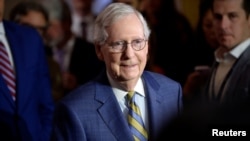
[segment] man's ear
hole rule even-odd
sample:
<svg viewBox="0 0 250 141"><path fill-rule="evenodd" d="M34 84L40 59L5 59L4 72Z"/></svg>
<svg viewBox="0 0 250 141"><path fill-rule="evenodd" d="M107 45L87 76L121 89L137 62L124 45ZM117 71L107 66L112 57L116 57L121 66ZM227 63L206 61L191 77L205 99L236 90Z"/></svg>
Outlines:
<svg viewBox="0 0 250 141"><path fill-rule="evenodd" d="M95 44L95 51L98 58L102 61L104 61L103 55L101 51L101 46L99 44Z"/></svg>

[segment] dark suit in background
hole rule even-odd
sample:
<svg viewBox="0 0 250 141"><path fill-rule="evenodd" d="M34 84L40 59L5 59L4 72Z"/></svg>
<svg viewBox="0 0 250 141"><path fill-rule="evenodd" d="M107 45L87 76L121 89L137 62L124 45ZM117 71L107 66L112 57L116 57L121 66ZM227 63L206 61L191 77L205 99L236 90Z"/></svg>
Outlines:
<svg viewBox="0 0 250 141"><path fill-rule="evenodd" d="M248 46L246 50L244 52L237 60L232 67L232 68L228 73L231 75L228 75L227 80L225 86L227 86L227 89L225 89L224 94L223 100L219 98L213 97L215 98L211 98L211 95L209 94L208 93L210 85L209 85L211 82L208 84L206 92L207 92L206 96L209 97L208 99L214 100L219 102L220 101L223 103L242 102L248 100L249 102L250 98L250 56L250 46ZM215 64L213 70L216 70L216 68L218 64ZM213 81L212 77L209 78L211 78L210 81Z"/></svg>
<svg viewBox="0 0 250 141"><path fill-rule="evenodd" d="M98 59L95 53L95 48L93 44L81 39L76 37L74 41L76 41L74 43L72 52L69 65L69 71L76 76L77 82L79 85L83 84L97 76L101 69L102 70L104 68L104 64Z"/></svg>
<svg viewBox="0 0 250 141"><path fill-rule="evenodd" d="M96 76L101 69L102 65L98 65L101 63L96 56L95 51L94 45L88 41L74 35L71 29L72 23L72 19L71 15L70 8L65 1L61 0L59 2L61 11L57 11L58 15L50 19L50 23L47 32L46 37L49 43L52 48L53 53L53 57L61 67L62 76L62 80L64 92L65 95L69 93L69 92L77 87L82 84Z"/></svg>
<svg viewBox="0 0 250 141"><path fill-rule="evenodd" d="M0 77L0 134L1 138L6 136L5 140L40 141L48 141L50 136L51 128L52 114L54 106L53 103L49 78L48 66L45 55L43 43L41 38L39 34L33 29L29 27L24 27L8 22L4 21L3 25L13 58L15 68L16 82L16 101L13 100L8 89L6 84L1 74Z"/></svg>

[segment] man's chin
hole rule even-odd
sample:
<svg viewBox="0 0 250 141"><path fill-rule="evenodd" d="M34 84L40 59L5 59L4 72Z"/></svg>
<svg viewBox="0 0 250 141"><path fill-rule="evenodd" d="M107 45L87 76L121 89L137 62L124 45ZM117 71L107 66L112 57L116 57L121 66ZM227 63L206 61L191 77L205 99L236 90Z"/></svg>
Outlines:
<svg viewBox="0 0 250 141"><path fill-rule="evenodd" d="M124 74L126 75L121 75L120 78L120 80L124 81L128 81L133 80L138 78L138 75L132 74Z"/></svg>

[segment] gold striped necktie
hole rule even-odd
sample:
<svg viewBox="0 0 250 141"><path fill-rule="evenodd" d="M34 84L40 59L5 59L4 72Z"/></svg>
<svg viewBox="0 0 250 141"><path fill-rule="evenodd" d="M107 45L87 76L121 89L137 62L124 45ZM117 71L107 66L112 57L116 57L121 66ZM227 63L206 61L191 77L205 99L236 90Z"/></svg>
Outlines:
<svg viewBox="0 0 250 141"><path fill-rule="evenodd" d="M134 91L130 91L127 95L128 105L128 110L129 108L128 115L128 120L129 126L133 135L135 141L146 141L148 140L148 136L147 132L145 128L145 126L142 119L140 110L138 106L135 102L135 95L136 95Z"/></svg>

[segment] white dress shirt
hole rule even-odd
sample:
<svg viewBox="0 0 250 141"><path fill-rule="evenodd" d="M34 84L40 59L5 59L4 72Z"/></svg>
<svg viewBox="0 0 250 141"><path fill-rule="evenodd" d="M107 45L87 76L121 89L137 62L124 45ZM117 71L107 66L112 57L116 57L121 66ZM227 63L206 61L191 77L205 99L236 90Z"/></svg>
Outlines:
<svg viewBox="0 0 250 141"><path fill-rule="evenodd" d="M138 105L139 106L143 121L147 130L149 129L148 126L148 112L147 108L146 97L143 82L141 78L139 78L139 79L134 89L134 90L137 94L135 96L135 100ZM110 83L112 87L112 89L115 95L117 100L124 115L125 119L127 119L128 115L128 108L126 102L127 104L126 96L128 93L128 91L125 91L120 88L117 84L116 85L113 79L112 79L108 73L107 74L108 78Z"/></svg>
<svg viewBox="0 0 250 141"><path fill-rule="evenodd" d="M59 64L62 72L68 71L70 63L70 61L73 49L74 48L75 38L73 35L72 38L67 42L65 46L59 49L60 48L54 47L52 48L53 52L53 57L55 61Z"/></svg>

